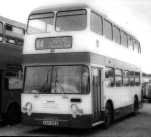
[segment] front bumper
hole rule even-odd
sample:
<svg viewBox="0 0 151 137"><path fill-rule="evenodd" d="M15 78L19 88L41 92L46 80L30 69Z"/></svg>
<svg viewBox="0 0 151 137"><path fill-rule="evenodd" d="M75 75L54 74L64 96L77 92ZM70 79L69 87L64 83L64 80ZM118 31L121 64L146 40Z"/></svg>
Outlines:
<svg viewBox="0 0 151 137"><path fill-rule="evenodd" d="M86 115L78 116L75 118L71 117L73 116L69 114L44 114L38 113L40 114L34 113L30 116L26 115L28 114L23 114L22 116L22 120L24 124L33 125L45 126L58 127L62 127L79 128L90 128L92 124L92 115Z"/></svg>

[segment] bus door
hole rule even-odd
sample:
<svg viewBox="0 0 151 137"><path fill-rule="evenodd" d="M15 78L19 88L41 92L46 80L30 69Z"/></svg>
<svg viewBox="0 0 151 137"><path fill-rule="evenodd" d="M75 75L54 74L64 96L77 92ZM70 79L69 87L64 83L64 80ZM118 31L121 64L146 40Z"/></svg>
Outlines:
<svg viewBox="0 0 151 137"><path fill-rule="evenodd" d="M101 117L101 69L96 68L92 68L92 89L93 105L93 122L95 122L100 121Z"/></svg>

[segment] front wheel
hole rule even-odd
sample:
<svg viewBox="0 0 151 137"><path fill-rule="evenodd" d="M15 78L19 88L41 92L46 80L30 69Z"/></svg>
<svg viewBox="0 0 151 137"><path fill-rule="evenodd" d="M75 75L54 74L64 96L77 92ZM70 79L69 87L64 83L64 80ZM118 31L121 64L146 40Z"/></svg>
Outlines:
<svg viewBox="0 0 151 137"><path fill-rule="evenodd" d="M136 98L134 100L133 109L133 113L135 116L138 112L139 106L138 99Z"/></svg>
<svg viewBox="0 0 151 137"><path fill-rule="evenodd" d="M8 109L6 115L6 123L12 125L19 123L21 119L21 112L19 106L15 105L11 105Z"/></svg>
<svg viewBox="0 0 151 137"><path fill-rule="evenodd" d="M112 105L109 103L108 102L105 108L105 115L104 124L104 128L107 129L111 124L113 120L113 112Z"/></svg>

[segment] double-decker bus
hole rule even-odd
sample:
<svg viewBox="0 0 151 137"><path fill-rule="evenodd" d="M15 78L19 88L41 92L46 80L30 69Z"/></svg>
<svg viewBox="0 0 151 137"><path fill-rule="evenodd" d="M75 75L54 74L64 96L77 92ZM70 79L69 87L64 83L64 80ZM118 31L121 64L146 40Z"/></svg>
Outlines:
<svg viewBox="0 0 151 137"><path fill-rule="evenodd" d="M19 121L21 117L20 104L20 95L22 91L22 68L21 64L22 60L22 49L24 40L25 26L25 25L19 22L0 16L0 121L6 122L10 124L13 124Z"/></svg>
<svg viewBox="0 0 151 137"><path fill-rule="evenodd" d="M23 120L26 124L31 124L60 127L83 128L89 128L101 124L107 127L116 119L130 113L137 113L141 105L141 71L139 61L141 53L141 47L139 41L132 35L114 23L103 14L85 5L65 5L67 6L55 7L46 7L38 8L32 11L29 16L27 28L27 34L25 34L23 52L24 84L23 92L21 96L21 108Z"/></svg>

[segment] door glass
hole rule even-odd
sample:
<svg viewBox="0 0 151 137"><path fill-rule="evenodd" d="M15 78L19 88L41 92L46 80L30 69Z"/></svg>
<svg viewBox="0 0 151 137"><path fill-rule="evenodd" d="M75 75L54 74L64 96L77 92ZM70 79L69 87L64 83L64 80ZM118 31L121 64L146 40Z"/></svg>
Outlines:
<svg viewBox="0 0 151 137"><path fill-rule="evenodd" d="M93 109L94 113L94 122L98 121L100 119L101 105L101 85L100 87L101 83L100 85L101 81L100 82L101 75L101 71L97 68L92 68L92 75L93 81L92 79L93 89L93 105L94 111Z"/></svg>

